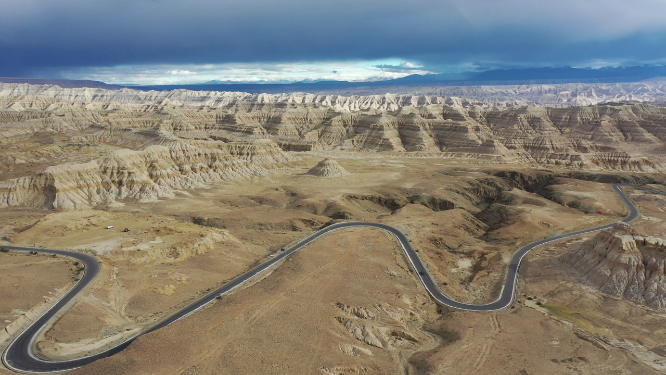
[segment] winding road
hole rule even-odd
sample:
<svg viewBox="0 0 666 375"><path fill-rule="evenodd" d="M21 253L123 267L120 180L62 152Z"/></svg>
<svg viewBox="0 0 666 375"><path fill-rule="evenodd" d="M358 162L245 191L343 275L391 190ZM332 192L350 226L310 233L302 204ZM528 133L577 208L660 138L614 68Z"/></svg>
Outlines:
<svg viewBox="0 0 666 375"><path fill-rule="evenodd" d="M5 246L8 249L27 252L34 251L41 253L61 255L76 259L85 265L85 274L65 295L12 341L3 353L2 362L11 370L28 373L41 373L56 372L76 369L99 359L111 356L123 350L141 335L152 332L192 314L217 298L232 291L318 238L338 229L362 226L383 229L394 235L404 250L417 275L430 295L439 303L457 309L482 312L497 311L508 307L512 304L517 283L519 266L522 260L532 249L547 243L598 231L612 227L614 223L590 229L556 236L531 243L520 248L511 259L503 287L498 299L488 304L475 305L458 302L448 297L438 289L437 284L427 272L422 262L404 234L395 228L383 224L362 222L342 222L323 228L304 239L297 244L221 287L215 290L146 331L104 352L94 355L66 361L53 361L38 357L33 351L36 339L42 331L48 327L51 321L66 312L73 300L95 279L100 269L100 264L94 257L80 253L58 250ZM638 216L638 209L623 192L620 186L629 186L664 195L666 193L640 186L615 184L613 188L631 212L621 222L629 222Z"/></svg>

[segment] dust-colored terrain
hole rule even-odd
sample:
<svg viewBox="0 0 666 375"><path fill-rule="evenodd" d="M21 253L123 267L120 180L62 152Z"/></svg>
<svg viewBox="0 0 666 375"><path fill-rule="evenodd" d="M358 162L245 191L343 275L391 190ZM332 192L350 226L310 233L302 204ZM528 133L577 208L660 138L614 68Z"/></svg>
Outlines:
<svg viewBox="0 0 666 375"><path fill-rule="evenodd" d="M12 337L61 296L73 283L78 274L78 268L74 264L73 260L62 257L56 257L40 255L32 255L10 251L0 251L0 297L0 346L4 348ZM11 373L0 367L0 374Z"/></svg>
<svg viewBox="0 0 666 375"><path fill-rule="evenodd" d="M338 221L353 220L386 223L405 233L444 292L459 301L479 304L492 301L499 294L508 261L518 247L538 239L617 221L629 212L608 183L635 183L666 191L662 152L666 139L663 107L648 105L614 105L556 108L409 102L364 106L321 99L304 100L246 97L240 93L187 98L187 104L163 97L132 97L126 89L113 93L120 102L78 89L25 96L18 90L0 100L0 244L66 249L94 254L103 266L95 283L36 342L36 351L44 357L63 360L97 352L137 334L201 296L317 230ZM516 302L508 311L486 314L455 311L435 305L407 264L395 239L375 228L337 231L304 248L261 280L236 291L196 314L135 341L125 352L83 368L77 373L315 373L328 374L367 373L581 373L616 374L665 371L661 276L637 271L660 290L655 299L648 284L632 298L623 298L593 276L644 259L635 251L631 262L566 262L563 255L575 251L582 260L594 247L580 238L538 249L526 259ZM17 319L10 311L38 305L46 294L71 283L81 271L61 258L7 254L0 259L26 259L34 263L13 269L5 284L46 289L32 297L2 300L9 324ZM643 216L633 224L639 254L660 253L641 239L666 234L666 199L627 187ZM23 281L30 274L46 276ZM604 234L609 241L621 234Z"/></svg>
<svg viewBox="0 0 666 375"><path fill-rule="evenodd" d="M0 267L2 274L0 281L0 288L2 297L0 301L0 328L4 330L9 324L36 306L41 304L55 295L59 295L60 291L66 290L73 281L75 274L75 268L72 261L61 257L49 257L41 255L31 255L15 252L0 252Z"/></svg>
<svg viewBox="0 0 666 375"><path fill-rule="evenodd" d="M359 373L431 373L469 372L512 374L529 369L529 373L625 373L650 370L616 348L603 349L579 338L571 327L545 316L540 312L526 307L500 314L480 314L456 312L437 313L437 309L409 270L395 241L373 230L363 229L337 233L314 243L308 249L295 255L271 275L255 285L224 298L192 319L182 321L170 328L142 338L126 351L115 357L99 361L78 373L118 374L123 373L198 373L221 374L252 373L311 373L334 374Z"/></svg>
<svg viewBox="0 0 666 375"><path fill-rule="evenodd" d="M329 100L302 103L288 99L265 102L241 93L221 93L212 99L198 92L187 104L159 96L131 95L124 90L112 91L118 101L102 102L100 97L88 98L86 89L71 89L81 91L67 100L50 96L16 95L22 90L6 92L0 98L0 207L39 207L71 210L89 207L110 207L127 198L142 201L170 197L205 184L267 174L296 157L286 152L323 151L392 152L402 157L451 158L479 162L568 168L574 170L602 170L656 172L662 171L666 135L664 107L646 104L554 108L540 107L499 108L491 105L472 105L456 101L396 102L389 106L361 105L342 106Z"/></svg>
<svg viewBox="0 0 666 375"><path fill-rule="evenodd" d="M607 281L599 285L599 279L590 278L592 269L583 269L580 264L571 265L571 253L590 247L580 238L547 248L530 257L523 270L523 280L517 309L533 308L543 312L545 316L572 327L577 336L604 349L607 363L619 363L640 362L661 373L666 372L666 353L663 348L666 341L664 326L666 318L662 307L652 308L645 304L659 305L655 301L637 298L643 294L628 291L624 293L615 293L623 288L622 278L617 278L623 268L630 277L633 269L651 266L649 259L640 259L638 264L630 265L617 264ZM663 223L666 218L663 206L640 204L644 216L631 224L637 232L644 233L649 228L655 230L654 235L662 235L666 232ZM638 191L633 197L637 202L665 202L664 197ZM602 233L587 237L589 245L608 237L608 234ZM625 231L617 228L609 232L622 237ZM628 254L623 257L612 257L619 262L629 259ZM636 367L631 373L649 373L645 368L639 371ZM596 272L603 272L605 265L596 267ZM648 276L657 277L656 272L648 272ZM619 251L611 247L609 242L611 252ZM590 256L594 256L594 252L590 250ZM622 349L620 353L612 351ZM609 288L614 283L615 289Z"/></svg>

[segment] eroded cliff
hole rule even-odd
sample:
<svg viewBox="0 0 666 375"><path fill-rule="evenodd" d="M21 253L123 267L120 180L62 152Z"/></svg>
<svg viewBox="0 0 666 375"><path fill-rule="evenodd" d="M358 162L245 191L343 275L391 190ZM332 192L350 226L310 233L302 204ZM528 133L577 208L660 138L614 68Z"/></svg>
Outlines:
<svg viewBox="0 0 666 375"><path fill-rule="evenodd" d="M626 224L620 222L611 229L600 232L594 237L574 247L561 257L560 261L569 265L583 276L585 280L603 292L613 296L623 298L638 304L645 305L654 308L666 308L666 279L665 275L666 259L664 252L666 248L666 240L648 236L641 236L633 228Z"/></svg>
<svg viewBox="0 0 666 375"><path fill-rule="evenodd" d="M529 106L515 107L447 98L392 95L360 97L323 96L291 94L284 96L237 93L206 93L179 90L163 93L129 90L71 89L3 83L0 92L0 206L34 206L67 209L104 205L126 198L145 200L172 196L175 192L217 181L262 174L293 159L289 152L332 151L389 152L409 157L440 157L482 160L492 162L577 169L646 172L662 171L666 144L666 107L646 104L624 104L553 108ZM58 138L43 147L42 137Z"/></svg>

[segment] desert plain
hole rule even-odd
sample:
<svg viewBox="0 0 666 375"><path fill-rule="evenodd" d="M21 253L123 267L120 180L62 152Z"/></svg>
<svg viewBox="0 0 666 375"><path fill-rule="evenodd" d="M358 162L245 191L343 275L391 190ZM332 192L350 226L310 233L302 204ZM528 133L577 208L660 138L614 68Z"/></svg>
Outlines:
<svg viewBox="0 0 666 375"><path fill-rule="evenodd" d="M666 147L666 108L648 104L613 104L558 108L469 103L454 99L398 100L364 97L336 101L231 97L189 97L190 104L166 98L139 98L131 93L80 92L4 84L0 101L0 245L71 250L95 255L103 267L95 282L36 340L35 351L44 358L63 360L99 352L138 334L192 302L318 230L337 222L353 220L388 224L405 233L442 291L458 301L476 304L492 302L499 294L510 258L519 247L542 238L616 222L629 212L610 185L625 182L666 192L663 151ZM666 287L663 252L666 234L666 196L625 187L641 214L631 225L556 242L533 250L522 262L515 302L506 310L484 313L461 311L437 304L427 293L394 237L375 228L342 229L317 240L258 278L182 320L137 339L124 351L71 372L77 374L356 374L460 374L654 374L666 372ZM21 329L77 281L83 271L73 259L10 251L0 253L0 317L2 350Z"/></svg>

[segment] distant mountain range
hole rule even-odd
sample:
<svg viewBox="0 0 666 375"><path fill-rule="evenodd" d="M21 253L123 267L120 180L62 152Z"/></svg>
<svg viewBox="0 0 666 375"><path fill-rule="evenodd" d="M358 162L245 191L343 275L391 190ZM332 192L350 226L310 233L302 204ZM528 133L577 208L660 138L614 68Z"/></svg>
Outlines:
<svg viewBox="0 0 666 375"><path fill-rule="evenodd" d="M609 67L598 69L565 67L545 68L509 69L492 70L476 73L468 79L455 81L446 79L446 74L410 75L402 78L382 81L355 82L343 81L328 81L285 83L231 83L227 81L214 81L198 84L176 85L155 85L139 86L129 85L123 86L141 90L168 91L178 89L184 89L196 91L233 91L255 93L277 93L306 92L315 93L348 90L408 87L508 85L577 83L607 83L634 82L666 76L666 66L660 65L651 66ZM89 87L112 89L119 89L123 87L96 81L25 78L0 78L0 82L40 84L54 84L64 88Z"/></svg>
<svg viewBox="0 0 666 375"><path fill-rule="evenodd" d="M466 80L449 80L445 74L411 75L402 78L389 80L365 82L331 81L284 83L266 83L258 84L244 83L240 84L215 81L199 84L177 85L130 86L137 89L162 91L166 90L183 89L199 91L238 91L256 93L306 92L315 93L325 91L353 89L376 89L394 87L451 86L511 85L533 84L635 82L660 77L666 77L666 66L610 67L597 69L565 67L491 70L477 73Z"/></svg>
<svg viewBox="0 0 666 375"><path fill-rule="evenodd" d="M475 81L522 81L545 80L553 80L573 82L589 82L593 81L598 82L634 82L659 77L666 77L666 66L637 66L633 67L607 67L598 69L565 67L555 68L510 69L508 70L494 70L478 73L474 78Z"/></svg>
<svg viewBox="0 0 666 375"><path fill-rule="evenodd" d="M36 85L56 85L63 88L80 88L84 87L110 89L111 90L121 89L124 87L120 86L107 84L103 82L90 80L77 80L55 79L31 78L7 77L0 77L0 82L7 83L24 83Z"/></svg>

